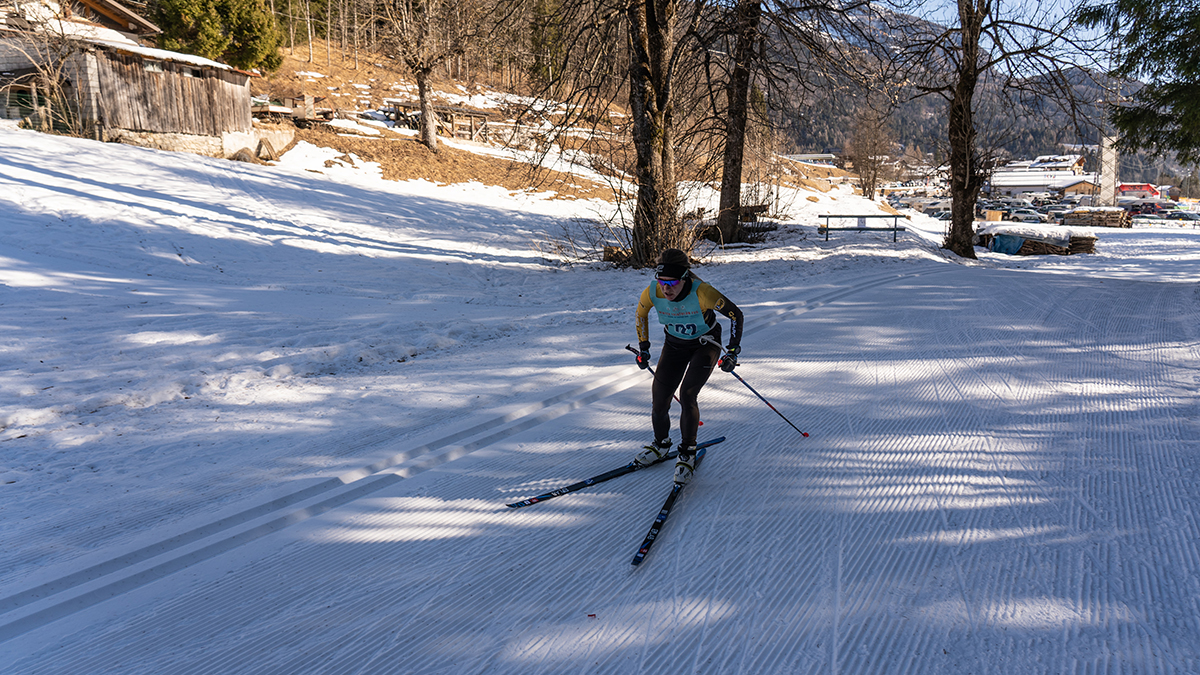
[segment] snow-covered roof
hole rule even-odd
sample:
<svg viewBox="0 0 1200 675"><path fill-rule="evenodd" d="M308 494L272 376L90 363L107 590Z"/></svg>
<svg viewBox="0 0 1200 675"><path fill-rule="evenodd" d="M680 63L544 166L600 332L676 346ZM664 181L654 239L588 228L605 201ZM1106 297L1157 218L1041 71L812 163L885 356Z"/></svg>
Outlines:
<svg viewBox="0 0 1200 675"><path fill-rule="evenodd" d="M1083 159L1082 155L1073 154L1071 155L1054 155L1040 156L1035 159L1031 165L1031 169L1046 170L1070 169L1080 163Z"/></svg>
<svg viewBox="0 0 1200 675"><path fill-rule="evenodd" d="M187 64L201 67L221 69L231 71L238 70L231 66L199 56L142 46L130 41L117 41L98 39L88 39L86 42L100 46L123 51L148 58Z"/></svg>
<svg viewBox="0 0 1200 675"><path fill-rule="evenodd" d="M73 18L63 19L57 4L50 2L41 3L27 3L20 6L22 17L33 26L34 31L76 39L86 43L112 49L116 49L148 58L226 70L238 70L231 66L198 56L143 46L123 33L93 22Z"/></svg>
<svg viewBox="0 0 1200 675"><path fill-rule="evenodd" d="M133 43L125 33L84 18L64 12L59 4L50 0L41 0L34 2L25 2L14 5L6 12L0 12L0 25L16 30L86 39L101 39ZM155 25L139 17L129 10L110 0L80 0L100 17L131 32L148 33L161 32Z"/></svg>
<svg viewBox="0 0 1200 675"><path fill-rule="evenodd" d="M1083 159L1082 155L1047 155L1037 157L1032 160L1023 160L1011 162L996 169L996 174L1006 173L1064 171L1074 171L1076 167L1080 165Z"/></svg>
<svg viewBox="0 0 1200 675"><path fill-rule="evenodd" d="M1098 183L1098 176L1094 174L1077 174L1072 172L1052 171L1042 171L1002 172L998 171L992 175L991 184L993 188L1011 189L1018 188L1028 188L1042 190L1060 190L1082 182Z"/></svg>
<svg viewBox="0 0 1200 675"><path fill-rule="evenodd" d="M98 15L111 22L123 25L128 31L140 34L155 34L163 32L157 26L115 0L76 0L80 3Z"/></svg>

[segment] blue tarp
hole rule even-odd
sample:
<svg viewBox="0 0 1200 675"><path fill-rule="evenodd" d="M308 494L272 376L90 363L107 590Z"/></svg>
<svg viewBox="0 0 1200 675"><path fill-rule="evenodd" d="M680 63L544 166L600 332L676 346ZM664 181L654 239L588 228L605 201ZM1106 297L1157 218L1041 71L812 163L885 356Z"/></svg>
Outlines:
<svg viewBox="0 0 1200 675"><path fill-rule="evenodd" d="M1026 238L1013 235L993 235L988 249L993 252L1011 255L1016 255L1024 243Z"/></svg>

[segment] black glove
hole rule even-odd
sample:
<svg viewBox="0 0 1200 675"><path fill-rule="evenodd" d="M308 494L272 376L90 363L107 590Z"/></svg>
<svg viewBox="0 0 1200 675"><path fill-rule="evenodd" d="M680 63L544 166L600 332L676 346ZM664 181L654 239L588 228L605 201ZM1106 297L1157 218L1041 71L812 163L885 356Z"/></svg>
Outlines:
<svg viewBox="0 0 1200 675"><path fill-rule="evenodd" d="M725 372L732 372L737 364L737 356L741 351L739 346L734 345L727 347L727 352L722 356L718 362L719 367Z"/></svg>
<svg viewBox="0 0 1200 675"><path fill-rule="evenodd" d="M636 357L637 363L641 369L647 369L650 365L651 354L649 350L650 346L650 342L643 342L638 344L640 349Z"/></svg>

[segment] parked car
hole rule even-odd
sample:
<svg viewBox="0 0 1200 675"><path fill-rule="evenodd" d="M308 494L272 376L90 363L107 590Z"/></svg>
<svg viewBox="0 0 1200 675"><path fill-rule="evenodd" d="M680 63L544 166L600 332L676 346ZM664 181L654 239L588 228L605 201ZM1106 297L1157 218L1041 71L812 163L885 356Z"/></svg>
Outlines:
<svg viewBox="0 0 1200 675"><path fill-rule="evenodd" d="M1166 212L1163 215L1170 219L1191 222L1200 222L1200 212L1186 211L1172 211Z"/></svg>
<svg viewBox="0 0 1200 675"><path fill-rule="evenodd" d="M1049 220L1046 216L1031 209L1014 209L1007 217L1010 221L1039 223L1044 223Z"/></svg>

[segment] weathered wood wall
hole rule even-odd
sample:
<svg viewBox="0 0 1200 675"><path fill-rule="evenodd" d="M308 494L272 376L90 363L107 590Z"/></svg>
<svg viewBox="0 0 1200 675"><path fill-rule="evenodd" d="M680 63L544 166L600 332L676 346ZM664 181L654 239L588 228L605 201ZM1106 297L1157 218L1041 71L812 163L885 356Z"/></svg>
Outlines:
<svg viewBox="0 0 1200 675"><path fill-rule="evenodd" d="M148 59L141 56L104 50L97 54L100 90L99 104L103 127L139 131L219 136L224 132L248 132L252 129L248 76L237 72ZM151 63L163 72L146 69L146 63ZM186 76L185 71L194 72L195 76Z"/></svg>

